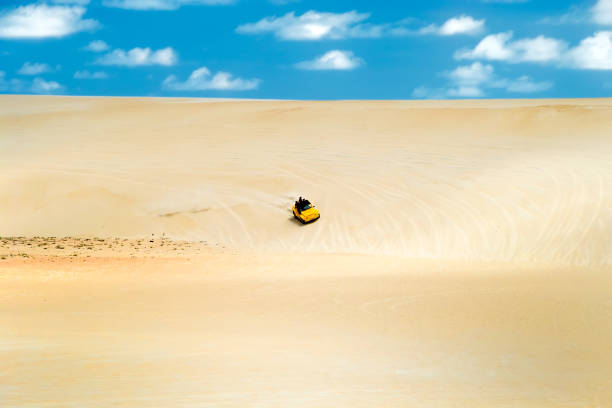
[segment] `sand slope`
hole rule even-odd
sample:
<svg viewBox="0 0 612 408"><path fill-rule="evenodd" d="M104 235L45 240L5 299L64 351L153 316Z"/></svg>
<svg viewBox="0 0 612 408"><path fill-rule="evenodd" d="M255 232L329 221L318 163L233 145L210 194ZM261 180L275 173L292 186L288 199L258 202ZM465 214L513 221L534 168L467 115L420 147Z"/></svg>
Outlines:
<svg viewBox="0 0 612 408"><path fill-rule="evenodd" d="M101 407L359 407L515 407L542 408L608 407L612 405L612 304L610 297L612 270L547 269L516 265L482 265L435 262L416 262L403 258L354 255L242 255L219 253L196 259L59 259L15 260L1 265L0 331L0 396L4 406L25 408L54 407L78 408Z"/></svg>
<svg viewBox="0 0 612 408"><path fill-rule="evenodd" d="M440 102L302 102L0 96L0 406L24 408L376 407L487 408L496 407L573 408L612 407L612 100L579 100ZM290 205L302 193L317 203L323 215L319 222L304 227L291 218Z"/></svg>
<svg viewBox="0 0 612 408"><path fill-rule="evenodd" d="M577 100L446 102L294 102L233 101L216 102L181 99L136 99L0 96L0 214L4 214L1 231L3 235L107 236L140 237L163 233L178 239L205 240L236 248L275 251L344 252L402 255L415 258L554 262L564 264L610 264L612 256L612 186L612 103L608 100ZM322 213L321 222L302 229L292 221L289 207L300 193L314 199Z"/></svg>

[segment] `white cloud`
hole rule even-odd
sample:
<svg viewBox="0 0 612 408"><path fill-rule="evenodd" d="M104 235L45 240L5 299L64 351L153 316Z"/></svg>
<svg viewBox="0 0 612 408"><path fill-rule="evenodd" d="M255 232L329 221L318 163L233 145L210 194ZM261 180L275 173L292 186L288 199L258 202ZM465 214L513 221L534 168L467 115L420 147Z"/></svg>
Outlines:
<svg viewBox="0 0 612 408"><path fill-rule="evenodd" d="M234 3L234 0L103 0L103 6L136 10L175 10L184 5L225 5Z"/></svg>
<svg viewBox="0 0 612 408"><path fill-rule="evenodd" d="M47 81L38 77L33 80L31 87L31 91L35 93L52 93L63 89L63 86L57 82L53 81Z"/></svg>
<svg viewBox="0 0 612 408"><path fill-rule="evenodd" d="M435 34L443 36L449 36L465 34L469 35L473 35L481 33L484 30L485 20L475 20L472 16L462 15L461 16L448 19L443 25L439 27L434 23L419 30L419 34Z"/></svg>
<svg viewBox="0 0 612 408"><path fill-rule="evenodd" d="M193 71L187 80L183 82L179 81L176 76L172 75L166 78L163 83L164 87L171 90L182 91L224 90L230 90L241 91L256 89L261 81L258 79L249 79L235 78L229 73L220 71L213 75L206 67L202 67Z"/></svg>
<svg viewBox="0 0 612 408"><path fill-rule="evenodd" d="M563 41L547 37L540 35L539 37L523 39L514 42L510 45L515 54L516 60L520 62L546 62L558 60L563 55L568 45Z"/></svg>
<svg viewBox="0 0 612 408"><path fill-rule="evenodd" d="M477 86L483 83L490 81L493 75L494 68L490 65L485 65L479 62L474 62L473 64L465 66L460 66L448 74L448 77L454 82L459 85L466 86Z"/></svg>
<svg viewBox="0 0 612 408"><path fill-rule="evenodd" d="M331 50L313 60L300 62L296 64L296 67L300 69L311 70L351 70L363 65L364 61L360 58L356 57L351 51L335 50Z"/></svg>
<svg viewBox="0 0 612 408"><path fill-rule="evenodd" d="M101 71L91 72L87 70L80 70L82 71L77 71L75 72L73 77L76 79L104 79L108 78L108 75L104 72Z"/></svg>
<svg viewBox="0 0 612 408"><path fill-rule="evenodd" d="M501 33L487 36L479 42L473 50L461 50L454 54L456 59L477 59L500 60L506 60L511 58L513 54L507 45L507 43L513 35L509 32L507 33Z"/></svg>
<svg viewBox="0 0 612 408"><path fill-rule="evenodd" d="M604 25L612 25L612 0L597 0L597 3L592 7L591 11L593 19L596 23Z"/></svg>
<svg viewBox="0 0 612 408"><path fill-rule="evenodd" d="M475 62L471 65L458 67L447 75L454 86L448 90L449 96L472 97L485 96L485 90L491 88L500 88L511 93L531 93L544 91L549 89L553 86L552 82L546 81L538 82L532 81L530 77L524 75L516 79L498 78L494 73L494 69L491 65Z"/></svg>
<svg viewBox="0 0 612 408"><path fill-rule="evenodd" d="M475 20L470 16L462 15L462 16L449 19L441 26L439 31L440 35L448 36L452 35L463 34L477 34L483 31L484 27L484 20Z"/></svg>
<svg viewBox="0 0 612 408"><path fill-rule="evenodd" d="M25 62L19 70L17 74L24 75L38 75L47 72L51 71L51 69L47 64L41 63L36 63Z"/></svg>
<svg viewBox="0 0 612 408"><path fill-rule="evenodd" d="M281 17L266 17L255 23L244 24L237 27L236 32L243 34L273 33L278 38L284 40L310 40L356 38L378 37L382 35L385 26L376 25L360 24L369 17L369 13L360 13L353 11L342 13L329 13L313 11L309 11L297 17L293 11Z"/></svg>
<svg viewBox="0 0 612 408"><path fill-rule="evenodd" d="M19 7L6 13L0 17L0 38L11 39L29 39L53 37L57 38L72 34L81 31L95 29L99 24L95 20L82 18L86 10L82 7L58 6L51 6L44 4L32 4Z"/></svg>
<svg viewBox="0 0 612 408"><path fill-rule="evenodd" d="M320 12L311 10L297 17L293 11L280 17L274 16L266 17L254 23L243 24L237 27L236 32L243 34L253 34L272 33L280 40L313 40L359 38L377 38L385 36L400 36L434 34L444 36L463 34L477 34L483 31L485 20L476 20L470 16L463 15L449 19L440 27L434 24L418 29L410 28L409 24L414 23L414 19L404 19L394 23L372 24L364 22L370 17L370 13L359 13L355 10L343 13L338 13Z"/></svg>
<svg viewBox="0 0 612 408"><path fill-rule="evenodd" d="M445 99L447 96L447 90L440 88L433 89L425 86L421 86L414 89L412 93L413 98L422 99Z"/></svg>
<svg viewBox="0 0 612 408"><path fill-rule="evenodd" d="M86 50L94 52L102 52L107 50L110 48L108 44L105 41L101 40L92 40L85 48Z"/></svg>
<svg viewBox="0 0 612 408"><path fill-rule="evenodd" d="M571 49L568 53L564 62L571 67L582 69L601 70L612 70L612 31L602 31L582 40L579 45Z"/></svg>
<svg viewBox="0 0 612 408"><path fill-rule="evenodd" d="M5 71L0 71L0 91L4 92L21 93L52 93L65 89L62 85L54 81L47 81L39 77L34 78L32 82L19 79L7 79Z"/></svg>
<svg viewBox="0 0 612 408"><path fill-rule="evenodd" d="M612 31L601 31L582 40L579 45L571 48L563 41L543 36L521 39L512 42L512 32L495 34L487 36L472 50L460 50L455 53L455 59L470 59L502 61L513 63L531 62L538 63L554 63L558 65L579 69L602 70L612 70Z"/></svg>
<svg viewBox="0 0 612 408"><path fill-rule="evenodd" d="M441 99L445 97L460 98L468 98L485 97L489 89L502 89L510 93L532 93L541 92L549 89L553 86L552 82L546 81L540 82L536 82L527 76L522 76L516 79L499 78L495 75L493 66L479 62L475 62L470 65L460 66L450 72L444 74L450 83L444 88L430 89L426 87L418 87L413 92L413 97L429 99Z"/></svg>
<svg viewBox="0 0 612 408"><path fill-rule="evenodd" d="M165 48L154 51L150 48L141 48L137 47L127 51L120 49L116 49L104 55L96 60L97 64L104 65L135 66L158 65L167 66L175 65L178 58L176 52L170 47Z"/></svg>
<svg viewBox="0 0 612 408"><path fill-rule="evenodd" d="M494 68L490 65L485 65L475 61L472 65L462 66L457 67L455 70L447 74L453 85L447 92L448 96L459 97L479 97L484 96L484 92L480 87L492 80Z"/></svg>
<svg viewBox="0 0 612 408"><path fill-rule="evenodd" d="M542 36L511 41L513 35L512 32L494 34L488 35L477 44L475 48L471 50L459 50L455 55L455 59L475 59L494 60L512 62L516 63L521 62L545 62L556 61L560 59L567 47L566 43L560 40Z"/></svg>

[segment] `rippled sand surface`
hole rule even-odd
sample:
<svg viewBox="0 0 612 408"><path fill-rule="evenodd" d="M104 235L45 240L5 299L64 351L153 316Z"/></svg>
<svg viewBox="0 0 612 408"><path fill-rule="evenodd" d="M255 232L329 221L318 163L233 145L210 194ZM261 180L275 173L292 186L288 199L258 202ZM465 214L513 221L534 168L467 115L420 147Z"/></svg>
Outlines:
<svg viewBox="0 0 612 408"><path fill-rule="evenodd" d="M612 104L609 100L563 100L439 102L314 102L0 96L0 402L7 407L335 407L339 406L508 407L612 407ZM318 222L303 227L292 219L289 206L299 194L311 198L323 214Z"/></svg>

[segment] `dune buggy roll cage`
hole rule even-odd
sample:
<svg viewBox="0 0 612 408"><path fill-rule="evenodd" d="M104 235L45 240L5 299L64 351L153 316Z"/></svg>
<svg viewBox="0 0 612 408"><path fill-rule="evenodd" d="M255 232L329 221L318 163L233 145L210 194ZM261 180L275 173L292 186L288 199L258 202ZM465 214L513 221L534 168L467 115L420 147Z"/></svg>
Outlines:
<svg viewBox="0 0 612 408"><path fill-rule="evenodd" d="M295 202L295 206L299 213L301 213L303 210L311 208L311 203L306 199L302 199Z"/></svg>

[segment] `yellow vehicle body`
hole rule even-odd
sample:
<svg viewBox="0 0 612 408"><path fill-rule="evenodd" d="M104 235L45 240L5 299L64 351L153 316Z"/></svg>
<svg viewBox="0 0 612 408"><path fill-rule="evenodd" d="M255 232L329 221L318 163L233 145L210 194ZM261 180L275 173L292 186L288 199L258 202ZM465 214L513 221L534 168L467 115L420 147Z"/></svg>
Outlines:
<svg viewBox="0 0 612 408"><path fill-rule="evenodd" d="M295 218L299 220L303 224L314 222L320 218L320 212L316 209L314 205L310 205L310 208L299 211L295 204L292 209Z"/></svg>

